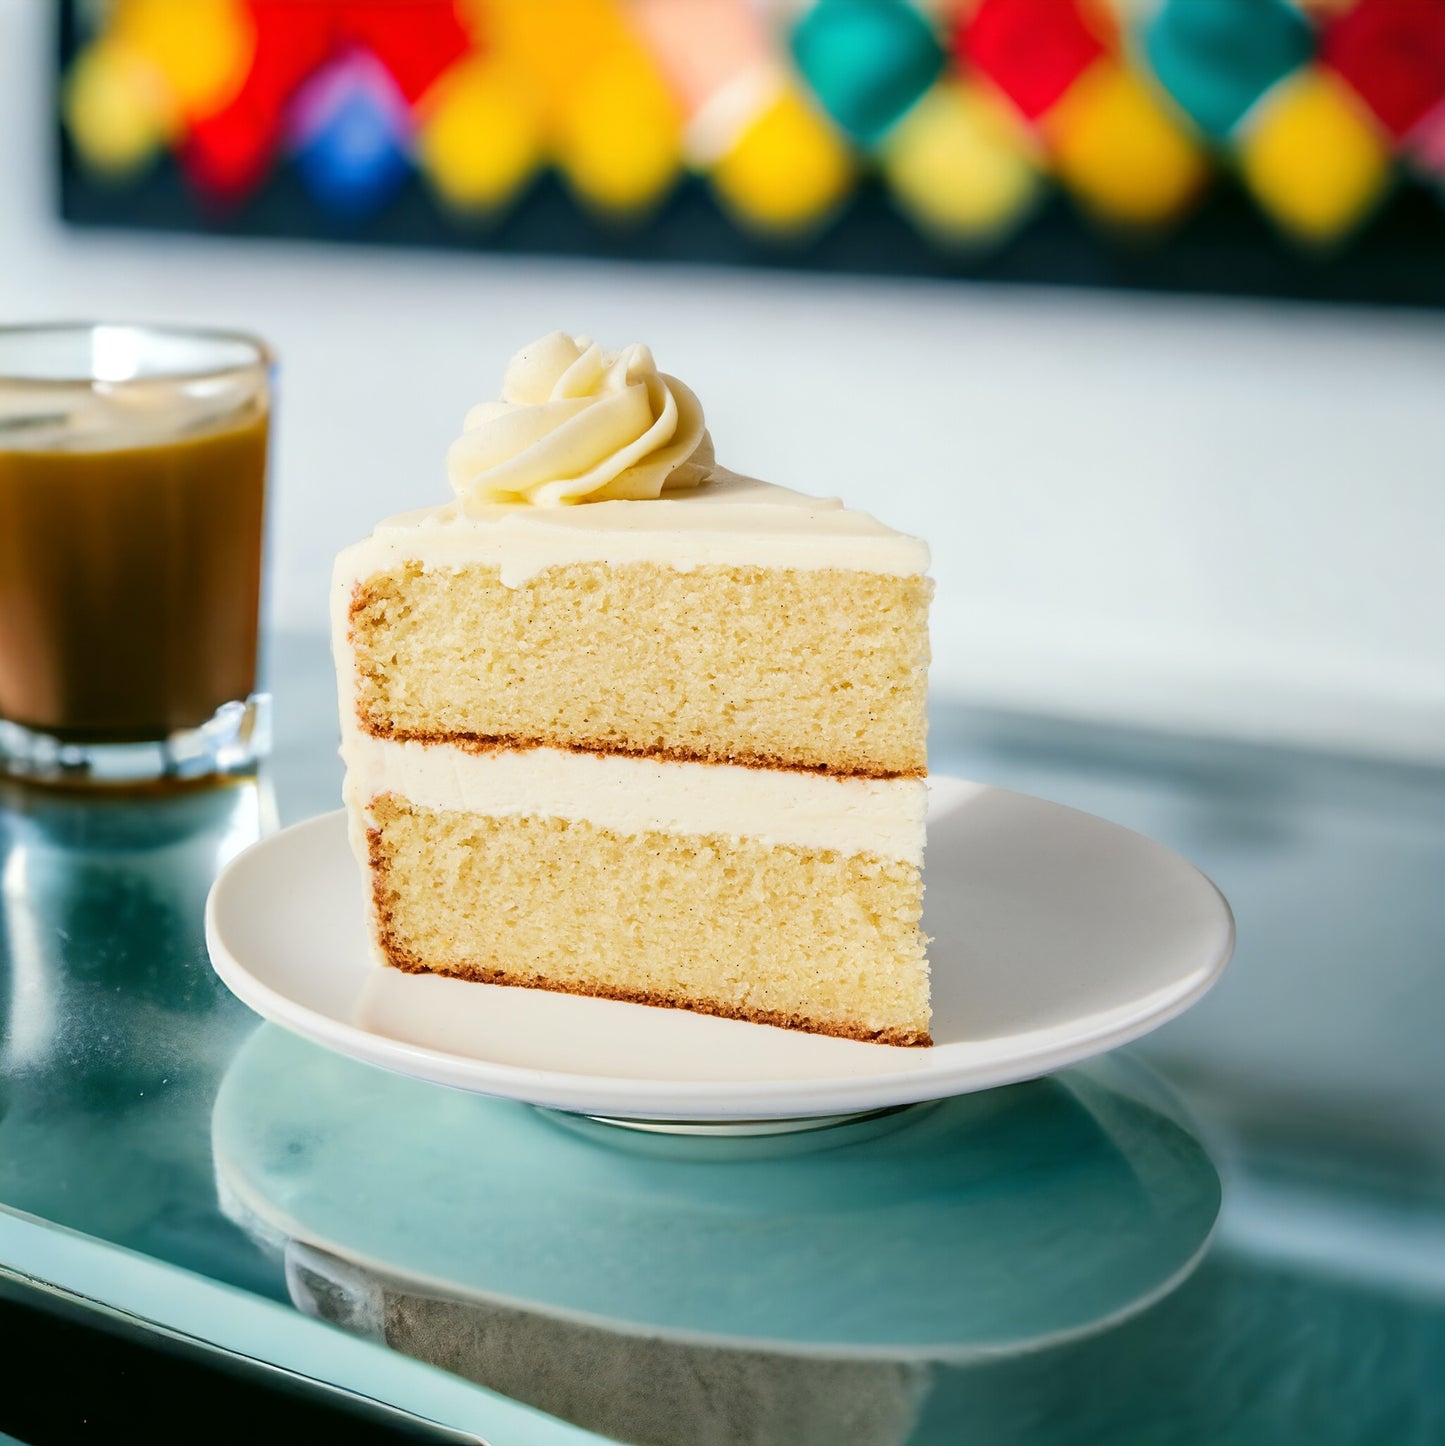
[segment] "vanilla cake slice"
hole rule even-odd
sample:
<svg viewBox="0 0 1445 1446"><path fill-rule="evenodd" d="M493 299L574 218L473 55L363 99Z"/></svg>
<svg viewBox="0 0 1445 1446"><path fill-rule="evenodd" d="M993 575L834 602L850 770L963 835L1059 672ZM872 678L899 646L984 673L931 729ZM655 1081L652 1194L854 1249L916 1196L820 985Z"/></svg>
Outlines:
<svg viewBox="0 0 1445 1446"><path fill-rule="evenodd" d="M401 969L661 1005L887 1044L929 1044L929 977L920 925L926 784L927 546L860 513L717 468L697 400L637 345L615 354L558 332L523 350L508 369L502 402L475 407L447 460L457 500L387 521L337 559L332 618L352 840L369 882L372 936L381 961Z"/></svg>

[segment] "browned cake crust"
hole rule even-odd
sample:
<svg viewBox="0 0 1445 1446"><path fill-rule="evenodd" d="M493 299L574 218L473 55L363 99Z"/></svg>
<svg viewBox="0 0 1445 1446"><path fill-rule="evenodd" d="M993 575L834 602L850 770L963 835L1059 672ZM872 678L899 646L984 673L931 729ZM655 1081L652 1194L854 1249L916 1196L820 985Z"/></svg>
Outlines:
<svg viewBox="0 0 1445 1446"><path fill-rule="evenodd" d="M358 704L356 714L359 728L370 736L391 741L450 745L478 754L500 751L527 751L544 747L594 755L620 755L669 762L691 762L818 774L838 778L868 778L880 780L914 779L927 777L926 767L895 771L866 767L839 767L828 764L802 764L750 753L730 753L667 747L630 748L597 740L589 740L435 732L399 728L388 721L371 716Z"/></svg>
<svg viewBox="0 0 1445 1446"><path fill-rule="evenodd" d="M372 887L376 940L388 964L406 973L430 973L482 983L531 988L695 1012L800 1031L887 1045L914 1047L932 1046L932 1037L928 1033L895 1029L873 1030L863 1026L816 1020L801 1015L740 1008L726 1002L679 997L648 990L633 990L610 986L573 984L539 976L522 976L493 965L470 963L437 970L405 949L396 938L388 896L386 854L380 829L368 829L368 862Z"/></svg>
<svg viewBox="0 0 1445 1446"><path fill-rule="evenodd" d="M406 973L429 973L475 982L538 989L688 1011L824 1035L897 1046L932 1046L930 1035L893 1029L870 1030L861 1025L849 1025L813 1020L801 1015L747 1010L723 1002L674 997L650 991L565 983L548 978L515 976L500 968L481 965L467 965L439 970L398 953L387 938L382 947L390 964Z"/></svg>

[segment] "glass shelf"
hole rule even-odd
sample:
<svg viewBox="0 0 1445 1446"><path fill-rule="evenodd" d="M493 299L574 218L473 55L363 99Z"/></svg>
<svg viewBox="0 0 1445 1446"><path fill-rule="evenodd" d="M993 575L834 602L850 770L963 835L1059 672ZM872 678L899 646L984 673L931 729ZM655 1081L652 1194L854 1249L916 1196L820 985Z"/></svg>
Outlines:
<svg viewBox="0 0 1445 1446"><path fill-rule="evenodd" d="M781 1143L658 1140L422 1085L340 1059L257 1021L211 974L201 934L201 905L217 869L265 830L335 806L339 785L332 678L322 638L280 637L272 652L277 748L264 778L134 803L10 787L0 803L0 1290L41 1289L133 1325L303 1374L506 1446L610 1440L914 1446L1177 1442L1435 1443L1445 1435L1445 1079L1444 776L1429 771L935 708L934 766L1086 807L1158 837L1207 869L1236 906L1241 949L1216 994L1134 1050L1059 1077Z"/></svg>

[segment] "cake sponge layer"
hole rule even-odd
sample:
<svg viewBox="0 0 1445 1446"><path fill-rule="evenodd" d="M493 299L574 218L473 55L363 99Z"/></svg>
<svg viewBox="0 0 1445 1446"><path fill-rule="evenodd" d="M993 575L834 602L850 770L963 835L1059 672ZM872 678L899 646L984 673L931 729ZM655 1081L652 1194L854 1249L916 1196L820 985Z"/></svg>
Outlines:
<svg viewBox="0 0 1445 1446"><path fill-rule="evenodd" d="M910 863L719 836L615 832L588 822L539 817L497 817L421 808L394 794L371 800L367 838L378 944L387 961L399 968L665 1005L894 1045L929 1043L928 974L920 925L922 899L921 872Z"/></svg>
<svg viewBox="0 0 1445 1446"><path fill-rule="evenodd" d="M551 746L886 777L920 775L926 770L927 578L830 569L805 570L710 566L683 571L654 563L565 565L546 569L515 587L504 586L499 568L485 565L433 568L409 562L359 580L353 590L347 627L355 664L355 721L363 731L382 737Z"/></svg>

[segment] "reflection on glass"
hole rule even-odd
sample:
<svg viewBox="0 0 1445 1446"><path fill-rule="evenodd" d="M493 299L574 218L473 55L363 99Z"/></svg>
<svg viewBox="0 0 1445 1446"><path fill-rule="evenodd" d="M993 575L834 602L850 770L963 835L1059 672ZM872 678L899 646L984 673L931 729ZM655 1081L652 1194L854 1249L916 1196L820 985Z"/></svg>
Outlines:
<svg viewBox="0 0 1445 1446"><path fill-rule="evenodd" d="M204 1128L216 1076L254 1019L225 992L208 967L203 938L203 900L221 866L270 826L275 808L266 783L249 777L223 785L140 799L74 793L0 784L0 1200L13 1207L192 1266L214 1265L227 1247L207 1240L201 1207L211 1194ZM165 1196L189 1202L184 1209L166 1206ZM244 1253L256 1274L255 1250L247 1244Z"/></svg>
<svg viewBox="0 0 1445 1446"><path fill-rule="evenodd" d="M257 1238L286 1252L290 1293L302 1309L625 1442L913 1443L949 1370L1091 1334L1173 1291L1195 1266L1219 1211L1219 1180L1207 1156L1148 1077L1114 1064L803 1136L703 1139L641 1134L394 1077L264 1026L240 1050L218 1092L211 1130L223 1208Z"/></svg>

